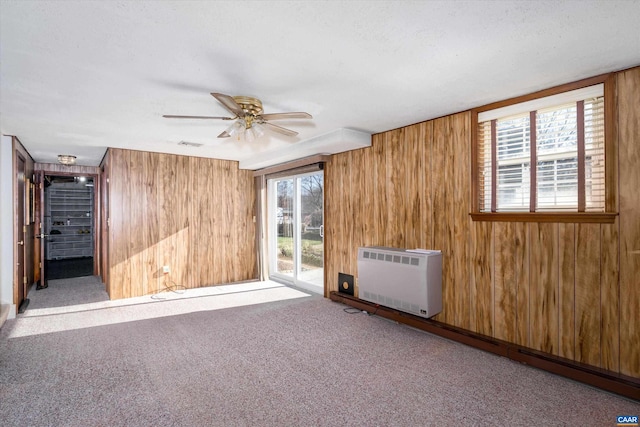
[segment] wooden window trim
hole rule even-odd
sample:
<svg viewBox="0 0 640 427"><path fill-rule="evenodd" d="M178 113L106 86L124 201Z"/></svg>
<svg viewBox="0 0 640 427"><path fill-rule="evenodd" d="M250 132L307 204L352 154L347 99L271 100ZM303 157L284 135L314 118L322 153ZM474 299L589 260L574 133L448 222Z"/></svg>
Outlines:
<svg viewBox="0 0 640 427"><path fill-rule="evenodd" d="M570 212L484 212L480 213L469 213L473 221L487 221L510 222L531 222L576 223L614 223L618 213Z"/></svg>
<svg viewBox="0 0 640 427"><path fill-rule="evenodd" d="M470 215L473 221L530 222L587 223L613 223L617 214L618 203L617 184L617 162L618 158L617 141L617 108L616 73L608 73L557 86L529 94L485 105L471 110L471 123L472 211ZM478 114L482 112L578 89L604 83L605 121L605 212L480 212L479 202L478 159Z"/></svg>

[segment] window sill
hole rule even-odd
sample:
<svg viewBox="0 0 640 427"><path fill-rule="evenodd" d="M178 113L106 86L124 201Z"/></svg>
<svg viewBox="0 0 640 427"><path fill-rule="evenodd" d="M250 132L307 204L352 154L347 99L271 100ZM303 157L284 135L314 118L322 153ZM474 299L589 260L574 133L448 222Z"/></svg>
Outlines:
<svg viewBox="0 0 640 427"><path fill-rule="evenodd" d="M587 212L583 213L573 212L504 212L496 213L469 213L473 221L487 221L510 222L535 222L568 223L614 223L618 213L601 213Z"/></svg>

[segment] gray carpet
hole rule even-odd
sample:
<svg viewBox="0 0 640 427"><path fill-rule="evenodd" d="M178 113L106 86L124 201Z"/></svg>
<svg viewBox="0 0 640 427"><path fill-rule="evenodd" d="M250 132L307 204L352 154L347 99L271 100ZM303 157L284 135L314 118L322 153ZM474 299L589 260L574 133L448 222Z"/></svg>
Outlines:
<svg viewBox="0 0 640 427"><path fill-rule="evenodd" d="M28 295L30 302L27 310L33 311L39 309L58 307L62 307L110 300L106 292L105 287L97 276L90 276L76 277L59 280L49 280L47 289L36 290L36 286L32 287Z"/></svg>
<svg viewBox="0 0 640 427"><path fill-rule="evenodd" d="M616 425L616 415L640 415L639 403L364 313L348 314L340 304L269 282L259 286L233 285L177 295L168 293L161 302L147 297L123 302L95 301L63 307L34 299L27 313L7 322L0 330L0 418L3 426L401 426L456 425L483 426L523 425L568 425L597 426ZM46 294L40 290L36 297L45 299Z"/></svg>

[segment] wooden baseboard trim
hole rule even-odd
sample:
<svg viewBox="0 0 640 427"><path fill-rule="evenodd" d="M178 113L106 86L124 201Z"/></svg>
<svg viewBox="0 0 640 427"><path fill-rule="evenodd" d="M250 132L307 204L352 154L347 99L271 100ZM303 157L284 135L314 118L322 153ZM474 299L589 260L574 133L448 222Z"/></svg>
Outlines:
<svg viewBox="0 0 640 427"><path fill-rule="evenodd" d="M332 301L342 303L361 310L411 326L424 331L489 352L568 378L611 392L636 400L640 401L640 379L627 376L524 347L504 341L432 320L406 313L365 301L349 295L333 291L328 295Z"/></svg>

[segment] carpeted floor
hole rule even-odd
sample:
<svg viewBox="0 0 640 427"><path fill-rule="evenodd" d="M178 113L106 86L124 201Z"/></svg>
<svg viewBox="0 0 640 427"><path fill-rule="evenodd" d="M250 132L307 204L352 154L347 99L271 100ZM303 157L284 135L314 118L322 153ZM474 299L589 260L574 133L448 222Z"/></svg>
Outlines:
<svg viewBox="0 0 640 427"><path fill-rule="evenodd" d="M640 415L639 403L364 313L349 314L343 305L271 282L216 287L160 296L164 301L147 297L117 302L87 298L87 303L63 306L45 302L46 290L37 292L27 312L0 328L0 418L2 425L101 426L417 426L440 425L498 426L507 425L565 425L598 426L616 425L616 415ZM51 291L81 292L82 282L50 287Z"/></svg>

